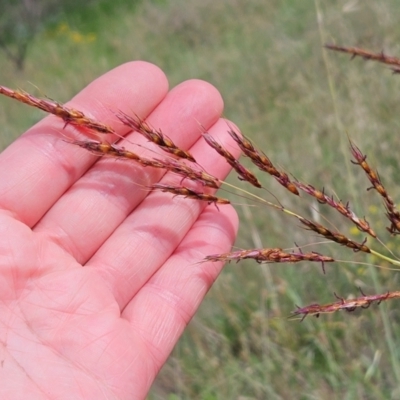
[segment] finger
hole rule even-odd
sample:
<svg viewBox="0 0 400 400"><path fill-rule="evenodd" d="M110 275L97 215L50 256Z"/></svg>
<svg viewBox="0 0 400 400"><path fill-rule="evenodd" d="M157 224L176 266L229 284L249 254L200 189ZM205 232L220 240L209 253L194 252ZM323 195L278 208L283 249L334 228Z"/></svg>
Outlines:
<svg viewBox="0 0 400 400"><path fill-rule="evenodd" d="M126 217L142 200L149 192L148 186L159 179L164 171L152 168L144 168L129 160L125 162L117 162L111 159L106 159L100 161L83 176L51 209L35 228L36 232L46 233L61 246L74 256L80 263L85 263ZM199 121L208 127L216 122L221 112L223 107L221 96L215 88L206 82L194 80L183 83L170 92L163 101L147 119L148 123L159 129L179 145L188 149L200 135ZM148 146L148 142L136 133L127 137L128 140L135 136L135 142ZM150 153L145 149L136 146L132 149L138 154ZM155 153L151 153L147 157L156 157ZM132 144L126 143L125 147Z"/></svg>
<svg viewBox="0 0 400 400"><path fill-rule="evenodd" d="M134 212L124 221L86 265L86 267L93 267L105 279L121 308L123 308L148 280L167 260L185 236L205 207L204 202L178 197L174 197L169 193L154 192L144 199ZM226 161L210 148L201 138L190 150L201 165L209 172L215 176L222 179L228 174L230 168ZM232 152L237 156L239 151L227 133L227 124L225 120L220 120L209 131L220 143L231 148ZM167 174L164 179L169 179L172 174Z"/></svg>
<svg viewBox="0 0 400 400"><path fill-rule="evenodd" d="M32 227L62 195L97 159L59 138L76 137L77 131L70 124L63 129L65 123L53 116L49 116L34 126L11 145L0 156L0 208L11 212L16 218ZM159 68L151 64L143 62L131 62L123 65L107 73L93 82L66 105L83 111L88 116L103 122L113 127L120 136L130 131L116 119L113 112L118 109L128 113L133 109L141 116L146 117L166 95L168 88L167 78Z"/></svg>
<svg viewBox="0 0 400 400"><path fill-rule="evenodd" d="M169 260L165 264L142 288L124 310L121 316L131 323L132 332L138 351L137 355L138 367L154 375L148 378L150 384L166 360L184 329L197 310L202 300L222 268L222 263L197 263L206 255L229 251L236 235L238 222L237 214L230 206L222 208L220 212L213 206L208 206Z"/></svg>

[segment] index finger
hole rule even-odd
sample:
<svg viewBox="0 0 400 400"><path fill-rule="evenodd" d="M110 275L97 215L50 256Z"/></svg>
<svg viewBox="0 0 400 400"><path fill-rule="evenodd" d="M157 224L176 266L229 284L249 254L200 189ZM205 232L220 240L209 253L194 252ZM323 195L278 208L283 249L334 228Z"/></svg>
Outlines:
<svg viewBox="0 0 400 400"><path fill-rule="evenodd" d="M64 192L93 164L93 156L82 152L76 147L60 139L60 130L64 136L72 138L77 135L75 127L69 126L64 127L65 123L53 116L48 116L30 129L0 154L0 209L12 213L14 217L31 227L35 225ZM165 96L168 90L167 78L159 68L146 62L131 62L118 67L95 80L69 102L68 106L80 110L92 118L100 120L115 129L117 135L124 135L129 131L115 117L113 112L120 111L127 113L134 112L144 118L156 107Z"/></svg>

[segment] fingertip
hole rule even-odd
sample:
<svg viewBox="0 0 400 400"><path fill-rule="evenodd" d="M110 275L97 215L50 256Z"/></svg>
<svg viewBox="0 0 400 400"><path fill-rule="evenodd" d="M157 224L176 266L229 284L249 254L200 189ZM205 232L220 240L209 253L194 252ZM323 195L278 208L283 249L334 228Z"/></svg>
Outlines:
<svg viewBox="0 0 400 400"><path fill-rule="evenodd" d="M231 205L220 206L218 210L214 205L209 205L205 211L204 220L211 229L209 230L208 237L209 248L210 254L215 253L222 253L230 251L232 246L235 241L238 232L239 224L239 218L236 209Z"/></svg>
<svg viewBox="0 0 400 400"><path fill-rule="evenodd" d="M157 66L151 63L143 61L133 61L121 65L109 71L93 81L75 96L68 104L79 109L90 110L90 114L98 118L102 115L110 115L110 109L126 109L144 117L148 115L161 101L166 96L169 87L168 80L164 72ZM139 101L145 95L147 101ZM146 104L145 108L142 104Z"/></svg>
<svg viewBox="0 0 400 400"><path fill-rule="evenodd" d="M187 81L190 85L193 85L197 87L198 92L204 92L209 98L213 99L213 103L215 107L215 109L218 109L220 115L222 114L224 107L224 103L223 98L221 94L217 88L215 86L208 82L200 79L191 79Z"/></svg>
<svg viewBox="0 0 400 400"><path fill-rule="evenodd" d="M210 111L216 118L214 122L221 116L224 108L224 104L222 96L218 90L211 84L205 81L197 79L191 79L183 82L170 91L179 91L179 96L186 98L185 107L181 109L182 117L189 115L197 115L196 111L198 107L204 107L204 104L207 104Z"/></svg>

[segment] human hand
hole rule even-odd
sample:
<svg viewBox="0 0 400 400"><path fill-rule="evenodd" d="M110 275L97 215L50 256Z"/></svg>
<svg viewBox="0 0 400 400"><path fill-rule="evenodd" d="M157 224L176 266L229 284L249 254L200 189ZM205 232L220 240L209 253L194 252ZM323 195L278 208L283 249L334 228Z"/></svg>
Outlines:
<svg viewBox="0 0 400 400"><path fill-rule="evenodd" d="M231 206L215 206L158 192L149 193L144 187L165 178L162 171L108 158L99 158L61 138L83 138L76 129L50 115L33 127L4 151L0 158L0 399L143 399L160 369L221 269L221 263L197 263L207 255L229 251L237 231L237 215ZM94 81L67 105L111 126L121 135L129 134L122 145L153 158L149 143L136 133L132 134L115 117L113 110L144 117L155 128L159 128L179 146L190 151L207 171L222 179L229 171L229 165L200 138L199 123L237 155L237 151L226 133L227 125L220 117L223 106L219 93L209 84L195 80L182 83L169 92L164 74L155 66L141 61L122 65ZM144 147L132 146L131 140Z"/></svg>

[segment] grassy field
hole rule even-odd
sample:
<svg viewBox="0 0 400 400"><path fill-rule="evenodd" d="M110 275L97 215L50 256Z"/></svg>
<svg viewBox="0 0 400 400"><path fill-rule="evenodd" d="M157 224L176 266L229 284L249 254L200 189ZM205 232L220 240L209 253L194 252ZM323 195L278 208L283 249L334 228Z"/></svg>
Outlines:
<svg viewBox="0 0 400 400"><path fill-rule="evenodd" d="M172 86L189 78L205 79L215 85L225 98L225 116L234 121L273 161L296 177L350 203L358 215L367 217L383 242L396 252L398 245L385 229L388 224L380 200L374 191L365 191L370 185L360 169L350 163L347 134L360 146L372 165L379 168L379 173L394 199L400 200L397 137L400 127L396 117L399 105L400 78L384 66L325 51L321 44L328 42L359 46L400 56L399 1L352 0L335 2L238 0L160 0L144 2L134 9L120 8L111 15L96 14L98 23L87 27L69 20L42 33L31 46L25 71L18 73L5 57L0 57L1 83L65 101L96 77L121 63L134 59L149 60L164 69ZM238 197L233 197L242 221L237 248L306 246L345 261L327 266L325 276L317 265L259 265L249 262L227 265L155 382L148 399L242 399L400 399L400 303L395 301L352 313L340 313L305 319L302 323L286 319L296 305L334 301L334 292L344 297L359 295L358 287L368 294L400 289L399 273L357 263L383 264L376 259L325 243L299 227L297 222L277 212ZM43 115L39 112L0 97L1 147L5 146ZM289 208L309 218L317 210L324 211L328 224L360 241L364 236L351 228L347 222L303 195L300 200L289 196L267 177L259 176L263 183ZM234 174L229 181L238 182Z"/></svg>

